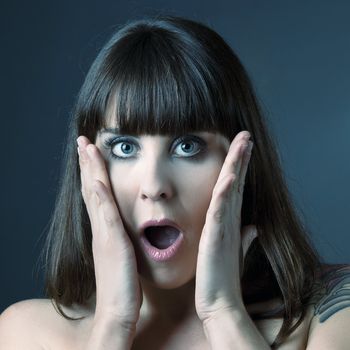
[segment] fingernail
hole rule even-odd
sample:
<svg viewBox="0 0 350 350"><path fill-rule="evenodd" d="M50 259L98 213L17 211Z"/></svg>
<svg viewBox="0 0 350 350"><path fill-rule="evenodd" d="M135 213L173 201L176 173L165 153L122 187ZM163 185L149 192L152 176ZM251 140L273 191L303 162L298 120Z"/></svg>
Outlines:
<svg viewBox="0 0 350 350"><path fill-rule="evenodd" d="M76 140L77 143L79 147L82 147L82 141L79 136Z"/></svg>
<svg viewBox="0 0 350 350"><path fill-rule="evenodd" d="M248 132L244 134L243 139L247 140L248 141L249 140L251 136L249 132Z"/></svg>

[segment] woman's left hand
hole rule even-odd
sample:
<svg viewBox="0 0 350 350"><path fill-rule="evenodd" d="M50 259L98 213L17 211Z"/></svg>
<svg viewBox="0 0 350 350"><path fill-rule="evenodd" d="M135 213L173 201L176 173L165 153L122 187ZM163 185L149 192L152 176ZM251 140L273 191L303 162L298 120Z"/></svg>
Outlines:
<svg viewBox="0 0 350 350"><path fill-rule="evenodd" d="M244 184L253 144L249 139L251 135L246 130L236 135L231 144L217 181L213 190L212 197L207 213L199 245L196 273L195 305L197 313L202 322L217 316L218 314L244 307L241 294L240 276L243 262L243 258L250 244L257 234L255 226L251 225L244 227L241 233L241 213Z"/></svg>

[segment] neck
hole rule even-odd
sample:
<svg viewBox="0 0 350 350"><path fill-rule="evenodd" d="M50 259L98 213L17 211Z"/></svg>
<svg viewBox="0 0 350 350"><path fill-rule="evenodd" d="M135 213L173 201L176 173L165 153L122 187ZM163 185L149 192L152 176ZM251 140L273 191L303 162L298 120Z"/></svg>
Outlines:
<svg viewBox="0 0 350 350"><path fill-rule="evenodd" d="M141 313L147 317L158 317L165 320L180 321L190 317L196 316L195 303L195 280L194 278L186 284L176 289L162 289L158 288L148 281L141 277L141 283L143 294L143 301L141 309Z"/></svg>

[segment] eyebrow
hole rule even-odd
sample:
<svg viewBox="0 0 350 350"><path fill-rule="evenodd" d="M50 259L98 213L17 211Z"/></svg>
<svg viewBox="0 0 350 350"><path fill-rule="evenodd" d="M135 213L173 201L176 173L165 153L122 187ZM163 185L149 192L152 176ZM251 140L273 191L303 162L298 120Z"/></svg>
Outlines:
<svg viewBox="0 0 350 350"><path fill-rule="evenodd" d="M104 133L108 133L119 134L120 130L120 129L116 127L117 128L104 128L99 131L100 134Z"/></svg>

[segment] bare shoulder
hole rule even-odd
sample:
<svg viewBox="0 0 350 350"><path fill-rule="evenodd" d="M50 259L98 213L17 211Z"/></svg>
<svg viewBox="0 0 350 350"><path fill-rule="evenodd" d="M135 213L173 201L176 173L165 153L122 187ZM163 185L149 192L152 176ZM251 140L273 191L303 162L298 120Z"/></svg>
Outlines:
<svg viewBox="0 0 350 350"><path fill-rule="evenodd" d="M307 349L311 350L315 349L319 350L326 349L340 350L349 348L350 338L349 326L350 322L350 265L327 265L324 269L321 275L317 291L313 299L313 318L310 326L308 344Z"/></svg>
<svg viewBox="0 0 350 350"><path fill-rule="evenodd" d="M81 321L69 321L63 317L58 313L50 299L31 299L18 302L8 307L0 316L0 349L22 349L34 350L55 349L63 348L67 349L71 348L70 341L75 338L77 329L81 325ZM71 316L76 317L76 312L72 311Z"/></svg>
<svg viewBox="0 0 350 350"><path fill-rule="evenodd" d="M0 348L9 349L43 349L40 343L40 330L42 327L42 319L45 315L45 310L47 307L47 301L44 299L32 299L18 302L8 307L0 316Z"/></svg>

